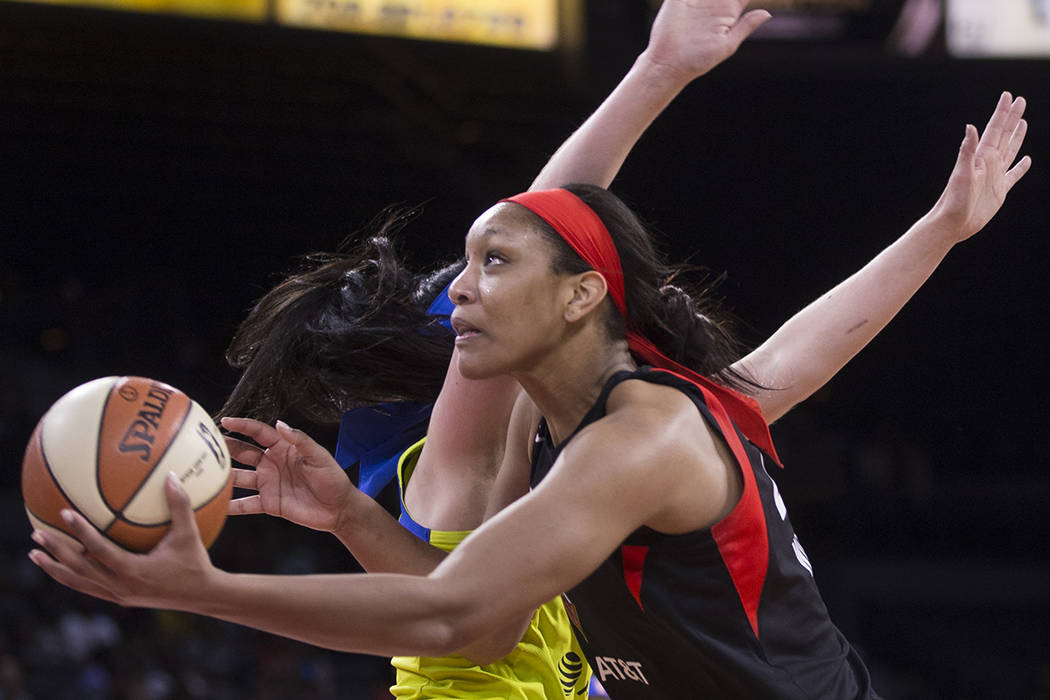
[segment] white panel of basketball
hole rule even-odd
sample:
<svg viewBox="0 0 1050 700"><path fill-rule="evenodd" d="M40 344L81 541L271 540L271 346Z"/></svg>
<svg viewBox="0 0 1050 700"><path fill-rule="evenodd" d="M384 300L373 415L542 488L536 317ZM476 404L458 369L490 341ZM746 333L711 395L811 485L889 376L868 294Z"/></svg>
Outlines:
<svg viewBox="0 0 1050 700"><path fill-rule="evenodd" d="M230 459L224 440L215 430L214 424L205 410L197 402L192 402L184 425L150 475L123 511L123 519L138 525L154 525L167 523L170 518L163 483L169 472L174 472L188 495L194 510L216 496L225 486L230 470Z"/></svg>
<svg viewBox="0 0 1050 700"><path fill-rule="evenodd" d="M98 448L91 454L84 454L86 445L97 445L98 434L106 401L118 377L105 377L84 384L66 394L55 403L42 420L41 445L44 456L58 484L73 504L99 529L103 530L115 520L115 515L102 498L98 486ZM85 462L90 463L90 468L84 469Z"/></svg>

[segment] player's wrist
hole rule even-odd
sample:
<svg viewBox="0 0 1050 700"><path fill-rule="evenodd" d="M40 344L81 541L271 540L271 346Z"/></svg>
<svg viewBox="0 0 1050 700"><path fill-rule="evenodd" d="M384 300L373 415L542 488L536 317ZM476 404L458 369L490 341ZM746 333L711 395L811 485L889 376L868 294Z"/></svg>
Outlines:
<svg viewBox="0 0 1050 700"><path fill-rule="evenodd" d="M929 246L936 248L939 253L945 253L961 241L973 234L966 229L968 217L955 210L946 207L939 201L932 209L916 222L915 228L922 233Z"/></svg>
<svg viewBox="0 0 1050 700"><path fill-rule="evenodd" d="M644 83L650 89L664 94L667 98L671 98L679 92L693 80L707 71L698 72L665 59L648 47L637 58L631 69Z"/></svg>
<svg viewBox="0 0 1050 700"><path fill-rule="evenodd" d="M366 526L363 520L370 504L375 505L374 501L365 494L355 488L351 488L343 502L332 514L332 524L328 531L342 541L349 541Z"/></svg>

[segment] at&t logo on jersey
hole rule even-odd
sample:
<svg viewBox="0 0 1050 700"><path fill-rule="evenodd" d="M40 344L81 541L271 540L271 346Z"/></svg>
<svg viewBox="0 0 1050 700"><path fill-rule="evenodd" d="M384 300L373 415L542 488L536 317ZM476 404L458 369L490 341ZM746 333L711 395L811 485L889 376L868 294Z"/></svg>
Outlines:
<svg viewBox="0 0 1050 700"><path fill-rule="evenodd" d="M639 682L650 685L645 676L640 662L625 660L613 657L596 656L594 670L599 675L599 680L603 683L610 678L622 681L627 680Z"/></svg>
<svg viewBox="0 0 1050 700"><path fill-rule="evenodd" d="M584 670L584 663L580 656L574 652L570 651L563 656L558 665L559 679L562 685L566 697L571 697L574 695L583 695L586 691L586 685L578 691L576 691L576 686L582 675Z"/></svg>

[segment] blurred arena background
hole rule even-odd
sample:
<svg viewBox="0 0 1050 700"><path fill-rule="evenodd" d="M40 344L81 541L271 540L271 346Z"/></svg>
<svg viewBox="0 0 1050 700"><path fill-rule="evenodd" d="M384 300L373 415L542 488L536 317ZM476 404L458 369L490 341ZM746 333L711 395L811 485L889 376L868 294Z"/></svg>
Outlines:
<svg viewBox="0 0 1050 700"><path fill-rule="evenodd" d="M407 231L406 248L419 263L456 256L468 224L496 198L524 189L555 147L590 113L644 45L656 3L639 0L544 1L130 0L35 4L0 1L0 447L4 465L0 482L0 699L384 698L390 672L384 659L331 653L197 617L119 609L68 592L40 575L26 558L29 530L18 491L21 454L33 426L54 399L83 380L111 374L141 374L174 383L214 412L237 377L223 364L224 346L251 303L305 252L331 249L389 203L423 204L424 213ZM827 388L773 427L787 469L776 475L835 620L862 650L886 698L1050 698L1050 560L1045 408L1048 281L1050 4L1044 0L755 0L776 16L735 58L689 88L647 134L612 187L663 233L670 255L728 275L720 290L752 343L889 243L933 203L947 178L967 121L982 126L1003 89L1028 97L1030 172L986 231L957 249L890 327ZM212 552L220 566L243 571L350 571L357 567L333 540L261 517L231 521Z"/></svg>

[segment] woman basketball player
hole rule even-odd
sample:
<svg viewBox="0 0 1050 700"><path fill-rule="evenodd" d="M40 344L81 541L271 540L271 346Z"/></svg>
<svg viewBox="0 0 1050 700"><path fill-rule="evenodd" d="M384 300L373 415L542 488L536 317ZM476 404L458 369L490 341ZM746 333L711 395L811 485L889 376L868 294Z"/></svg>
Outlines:
<svg viewBox="0 0 1050 700"><path fill-rule="evenodd" d="M468 381L459 374L450 330L442 330L436 318L451 311L446 286L462 267L462 261L418 277L407 271L391 240L404 219L391 214L375 234L349 254L322 256L312 268L292 276L265 295L238 330L227 355L244 373L222 412L226 416L247 415L269 422L291 410L319 424L341 423L337 455L343 465L362 463L361 490L373 495L392 477L398 478L402 510L399 527L379 505L352 487L340 472L288 472L247 445L231 439L233 455L256 469L235 471L235 485L259 491L259 495L232 502L232 514L267 512L315 529L334 532L368 571L426 574L484 518L503 453L510 410L521 387L510 377ZM759 11L740 16L746 3L736 0L693 6L675 1L662 5L652 29L649 46L605 103L556 153L534 182L534 189L579 179L607 186L641 133L682 87L726 58L769 14ZM441 658L395 657L395 697L491 697L542 698L586 694L590 675L559 597L538 608L515 649L496 658L483 644ZM230 429L255 431L258 424L228 419ZM732 36L723 32L731 19Z"/></svg>
<svg viewBox="0 0 1050 700"><path fill-rule="evenodd" d="M567 590L591 665L614 697L873 697L863 665L829 620L765 463L777 460L765 426L821 386L895 315L955 244L981 230L1031 164L1027 157L1011 168L1024 138L1023 100L1004 95L981 137L969 125L947 188L929 213L863 269L797 315L753 353L732 366L721 360L724 345L681 290L663 285L667 270L656 260L647 234L627 208L602 189L582 186L525 193L498 204L478 218L466 239L467 266L450 287L459 371L473 380L512 375L525 390L515 403L492 509L510 502L426 576L387 574L282 577L228 574L214 568L200 544L184 494L170 481L173 529L151 554L133 555L114 547L73 512L66 521L86 547L86 556L41 532L33 536L51 555L34 549L30 558L57 580L84 592L126 605L180 609L225 619L331 648L372 653L441 654L484 642L495 653L512 649L531 610ZM248 430L276 461L307 466L332 459L305 435L281 425L272 434ZM753 399L725 387L727 383L753 392Z"/></svg>

